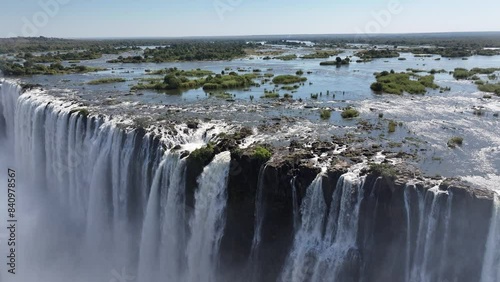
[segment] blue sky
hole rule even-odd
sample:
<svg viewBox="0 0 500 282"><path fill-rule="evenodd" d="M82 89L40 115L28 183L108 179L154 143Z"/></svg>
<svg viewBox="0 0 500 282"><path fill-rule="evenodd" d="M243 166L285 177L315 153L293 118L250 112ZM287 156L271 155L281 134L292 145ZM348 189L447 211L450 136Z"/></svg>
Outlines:
<svg viewBox="0 0 500 282"><path fill-rule="evenodd" d="M500 31L500 21L497 16L500 9L500 1L496 0L467 1L462 0L222 0L9 0L3 1L0 21L0 37L17 36L43 36L76 38L85 37L164 37L230 35L367 33L406 33L429 32L470 31Z"/></svg>

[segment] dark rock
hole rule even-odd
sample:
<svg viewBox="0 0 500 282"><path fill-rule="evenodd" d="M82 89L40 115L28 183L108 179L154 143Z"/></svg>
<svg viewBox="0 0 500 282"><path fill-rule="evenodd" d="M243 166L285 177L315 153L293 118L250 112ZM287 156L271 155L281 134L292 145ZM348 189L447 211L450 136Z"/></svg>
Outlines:
<svg viewBox="0 0 500 282"><path fill-rule="evenodd" d="M188 121L187 123L187 127L190 129L198 129L199 125L199 123L195 121Z"/></svg>

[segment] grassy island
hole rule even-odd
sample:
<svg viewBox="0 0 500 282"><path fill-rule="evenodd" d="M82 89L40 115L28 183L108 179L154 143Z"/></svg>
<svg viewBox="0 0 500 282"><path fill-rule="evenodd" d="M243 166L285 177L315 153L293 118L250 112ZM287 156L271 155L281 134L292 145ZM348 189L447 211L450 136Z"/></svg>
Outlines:
<svg viewBox="0 0 500 282"><path fill-rule="evenodd" d="M419 76L414 74L402 73L398 73L383 71L383 72L375 74L377 82L373 83L370 87L373 91L378 92L382 92L390 94L402 95L405 92L412 94L425 94L427 88L436 89L440 87L434 83L434 75Z"/></svg>
<svg viewBox="0 0 500 282"><path fill-rule="evenodd" d="M66 67L59 63L54 63L49 65L39 64L34 64L27 61L22 64L10 61L6 61L0 60L0 69L5 76L15 76L38 75L56 75L78 73L84 73L101 71L107 69L101 68L97 68L80 65L73 65Z"/></svg>
<svg viewBox="0 0 500 282"><path fill-rule="evenodd" d="M162 70L157 72L166 74L162 81L153 79L149 80L149 83L140 83L132 87L133 90L142 90L146 89L162 91L163 90L183 90L196 89L201 87L205 90L222 90L243 88L255 85L253 80L259 76L255 73L240 75L234 71L224 75L220 74L212 75L213 72L199 69L187 71L173 68ZM198 77L200 78L191 79L188 77Z"/></svg>
<svg viewBox="0 0 500 282"><path fill-rule="evenodd" d="M363 59L367 59L386 58L393 58L398 57L401 55L396 51L391 50L385 49L387 50L379 49L374 49L370 50L366 50L358 52L354 55L356 56Z"/></svg>
<svg viewBox="0 0 500 282"><path fill-rule="evenodd" d="M290 75L281 75L274 77L272 81L276 84L291 84L303 82L307 81L307 79L306 77Z"/></svg>

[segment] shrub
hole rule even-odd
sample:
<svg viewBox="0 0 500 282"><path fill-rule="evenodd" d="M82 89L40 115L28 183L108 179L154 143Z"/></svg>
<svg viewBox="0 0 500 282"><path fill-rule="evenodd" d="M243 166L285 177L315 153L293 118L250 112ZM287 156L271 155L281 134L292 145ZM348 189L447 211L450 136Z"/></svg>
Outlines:
<svg viewBox="0 0 500 282"><path fill-rule="evenodd" d="M356 109L352 108L347 108L341 113L341 117L345 119L358 117L359 116L359 112Z"/></svg>
<svg viewBox="0 0 500 282"><path fill-rule="evenodd" d="M320 118L324 120L327 120L331 118L331 111L328 109L324 109L320 110Z"/></svg>
<svg viewBox="0 0 500 282"><path fill-rule="evenodd" d="M298 76L288 75L281 75L273 78L273 80L272 80L274 84L291 84L296 83L303 82L307 81L307 78Z"/></svg>
<svg viewBox="0 0 500 282"><path fill-rule="evenodd" d="M103 79L98 79L87 82L87 84L94 85L104 84L113 83L119 83L124 82L127 80L123 78L101 78Z"/></svg>
<svg viewBox="0 0 500 282"><path fill-rule="evenodd" d="M374 82L376 83L372 83L370 87L373 91L377 92L381 92L383 91L383 87L382 83L378 82Z"/></svg>
<svg viewBox="0 0 500 282"><path fill-rule="evenodd" d="M389 121L388 130L389 133L392 133L396 131L396 128L398 124L394 121L390 120L392 121Z"/></svg>
<svg viewBox="0 0 500 282"><path fill-rule="evenodd" d="M378 164L374 163L372 163L368 166L370 167L370 171L376 175L381 176L392 179L396 178L397 174L397 172L393 165L385 163Z"/></svg>
<svg viewBox="0 0 500 282"><path fill-rule="evenodd" d="M211 96L216 98L227 99L233 98L233 94L226 92L216 92L214 93L210 93L210 97Z"/></svg>
<svg viewBox="0 0 500 282"><path fill-rule="evenodd" d="M458 146L462 146L463 142L463 138L461 137L455 136L448 140L447 145L448 147L452 148L456 148Z"/></svg>
<svg viewBox="0 0 500 282"><path fill-rule="evenodd" d="M213 158L215 154L214 149L214 144L209 142L206 146L195 150L189 155L188 160L188 161L193 162L204 165L209 163Z"/></svg>
<svg viewBox="0 0 500 282"><path fill-rule="evenodd" d="M261 98L265 98L269 99L278 98L280 97L279 93L273 92L264 92L266 93L262 96L261 97Z"/></svg>
<svg viewBox="0 0 500 282"><path fill-rule="evenodd" d="M88 117L89 113L88 109L84 109L80 108L78 109L74 109L70 111L70 114L74 113L78 113L83 116L86 117Z"/></svg>
<svg viewBox="0 0 500 282"><path fill-rule="evenodd" d="M259 160L263 161L267 161L268 160L272 157L272 153L266 148L261 146L256 146L253 151L252 157Z"/></svg>

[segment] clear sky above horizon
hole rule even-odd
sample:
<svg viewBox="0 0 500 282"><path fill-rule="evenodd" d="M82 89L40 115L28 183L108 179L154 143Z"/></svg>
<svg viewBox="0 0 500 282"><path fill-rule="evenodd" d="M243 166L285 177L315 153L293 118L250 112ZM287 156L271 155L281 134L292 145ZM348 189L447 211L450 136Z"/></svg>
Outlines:
<svg viewBox="0 0 500 282"><path fill-rule="evenodd" d="M497 16L500 9L500 1L496 0L469 1L463 0L287 0L22 0L7 0L1 4L2 11L0 19L0 37L27 36L67 37L71 38L88 37L168 37L191 36L298 34L386 33L450 32L461 31L500 31L500 21Z"/></svg>

